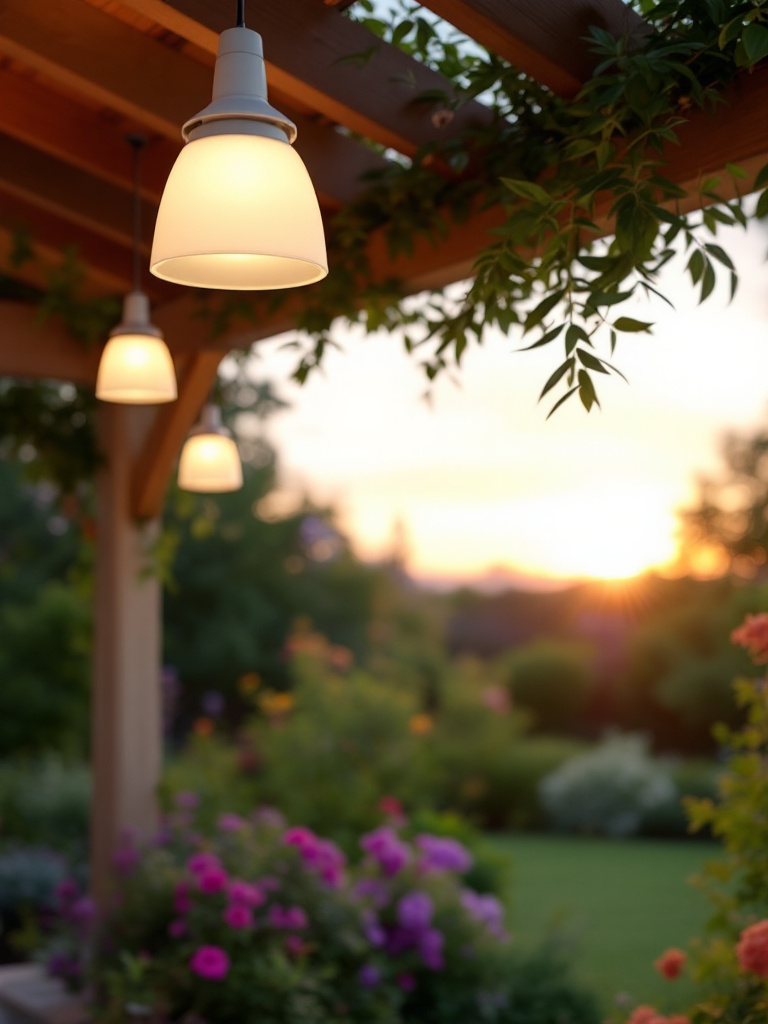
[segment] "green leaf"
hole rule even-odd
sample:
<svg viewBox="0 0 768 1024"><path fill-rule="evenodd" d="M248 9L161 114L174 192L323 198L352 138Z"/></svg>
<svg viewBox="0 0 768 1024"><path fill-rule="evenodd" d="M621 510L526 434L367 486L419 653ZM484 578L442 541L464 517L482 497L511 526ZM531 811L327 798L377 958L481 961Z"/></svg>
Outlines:
<svg viewBox="0 0 768 1024"><path fill-rule="evenodd" d="M705 301L713 291L716 283L716 278L714 270L709 260L707 260L704 272L702 279L701 292L699 303Z"/></svg>
<svg viewBox="0 0 768 1024"><path fill-rule="evenodd" d="M565 374L572 370L575 364L574 358L570 357L563 362L554 372L547 381L539 397L539 401L551 390L555 387Z"/></svg>
<svg viewBox="0 0 768 1024"><path fill-rule="evenodd" d="M399 24L394 31L392 37L391 41L393 45L398 46L412 30L414 25L413 20L407 19Z"/></svg>
<svg viewBox="0 0 768 1024"><path fill-rule="evenodd" d="M547 205L552 201L552 197L539 185L533 182L523 180L506 178L501 178L503 185L508 189L521 198L535 202L543 205Z"/></svg>
<svg viewBox="0 0 768 1024"><path fill-rule="evenodd" d="M590 337L581 326L576 324L571 324L566 333L565 345L566 355L570 355L580 340L591 345Z"/></svg>
<svg viewBox="0 0 768 1024"><path fill-rule="evenodd" d="M620 317L612 324L613 328L617 331L633 333L636 332L649 332L654 323L641 321L627 317Z"/></svg>
<svg viewBox="0 0 768 1024"><path fill-rule="evenodd" d="M705 259L700 249L696 248L691 255L687 265L687 268L689 272L694 286L699 282L703 274L705 265Z"/></svg>
<svg viewBox="0 0 768 1024"><path fill-rule="evenodd" d="M757 218L765 218L768 214L768 188L760 194L757 204L755 214Z"/></svg>
<svg viewBox="0 0 768 1024"><path fill-rule="evenodd" d="M749 177L744 169L731 163L726 163L726 170L734 177L743 180L745 180Z"/></svg>
<svg viewBox="0 0 768 1024"><path fill-rule="evenodd" d="M706 251L722 264L732 271L735 269L733 264L730 258L724 250L718 245L710 243L705 243L704 248Z"/></svg>
<svg viewBox="0 0 768 1024"><path fill-rule="evenodd" d="M754 183L754 189L757 190L762 188L768 185L768 163L761 168L756 177Z"/></svg>
<svg viewBox="0 0 768 1024"><path fill-rule="evenodd" d="M541 323L545 316L555 307L565 294L565 287L545 297L527 316L524 326L524 333L526 333L534 327Z"/></svg>
<svg viewBox="0 0 768 1024"><path fill-rule="evenodd" d="M578 375L578 384L579 396L586 410L589 412L594 404L601 407L591 378L586 370L579 370Z"/></svg>
<svg viewBox="0 0 768 1024"><path fill-rule="evenodd" d="M590 353L582 349L576 349L576 355L582 364L589 369L605 374L608 374L609 372L598 358L594 356Z"/></svg>
<svg viewBox="0 0 768 1024"><path fill-rule="evenodd" d="M548 414L546 418L547 420L578 390L578 385L573 387L557 401Z"/></svg>
<svg viewBox="0 0 768 1024"><path fill-rule="evenodd" d="M762 25L753 22L745 28L741 38L742 43L749 65L754 65L768 55L768 28Z"/></svg>
<svg viewBox="0 0 768 1024"><path fill-rule="evenodd" d="M515 350L519 352L529 351L547 345L557 338L563 330L566 325L562 324L550 330L534 343L521 349Z"/></svg>

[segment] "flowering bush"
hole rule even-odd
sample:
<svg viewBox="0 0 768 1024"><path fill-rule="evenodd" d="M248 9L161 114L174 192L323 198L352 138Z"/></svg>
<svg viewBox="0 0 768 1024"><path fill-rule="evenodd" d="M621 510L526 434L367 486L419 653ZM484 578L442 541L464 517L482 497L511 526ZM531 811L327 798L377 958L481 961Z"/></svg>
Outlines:
<svg viewBox="0 0 768 1024"><path fill-rule="evenodd" d="M645 817L661 808L675 803L678 798L677 790L666 767L650 755L646 738L635 734L609 734L597 747L568 761L545 778L540 785L540 797L552 823L556 829L619 836L634 835L640 828Z"/></svg>
<svg viewBox="0 0 768 1024"><path fill-rule="evenodd" d="M213 1024L371 1024L466 1024L479 1021L537 1024L597 1024L591 1000L568 985L559 966L541 957L521 961L510 949L503 908L495 897L469 889L461 876L473 866L470 852L457 840L423 833L407 843L394 827L384 826L362 837L360 862L351 867L341 849L305 827L286 828L274 811L251 816L223 815L215 835L206 839L196 832L188 794L153 844L141 852L128 844L118 856L122 880L113 907L93 933L93 953L88 970L97 1019L118 1024L128 1015L143 1014L164 1021L203 1021ZM52 971L72 982L83 967L77 957L94 919L74 885L60 887L59 906L70 927L49 961ZM518 1014L525 1002L533 1008L523 1019Z"/></svg>

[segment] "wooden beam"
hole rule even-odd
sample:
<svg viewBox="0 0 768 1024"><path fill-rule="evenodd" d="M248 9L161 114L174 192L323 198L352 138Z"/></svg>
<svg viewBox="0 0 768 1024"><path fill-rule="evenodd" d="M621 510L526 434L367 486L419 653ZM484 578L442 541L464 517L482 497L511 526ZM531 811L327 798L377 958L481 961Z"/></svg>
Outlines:
<svg viewBox="0 0 768 1024"><path fill-rule="evenodd" d="M181 146L181 124L211 100L212 73L207 67L80 0L36 0L32 6L27 0L4 0L0 4L0 51L67 88L97 101ZM383 165L382 157L351 139L340 136L329 126L316 125L305 116L286 108L285 113L297 123L301 137L297 147L313 179L323 183L319 197L334 205L345 203L360 193L359 172ZM329 152L336 162L328 168Z"/></svg>
<svg viewBox="0 0 768 1024"><path fill-rule="evenodd" d="M597 60L584 40L590 25L603 28L615 36L645 34L649 26L622 0L547 0L537 3L526 0L423 0L423 5L471 38L562 96L573 96L590 76Z"/></svg>
<svg viewBox="0 0 768 1024"><path fill-rule="evenodd" d="M119 245L130 248L133 244L132 227L132 200L129 192L7 136L0 134L0 189L27 202ZM157 208L144 200L142 213L143 249L147 259L150 253ZM126 144L125 162L130 162L130 155Z"/></svg>
<svg viewBox="0 0 768 1024"><path fill-rule="evenodd" d="M43 378L92 385L95 380L100 351L87 348L77 341L54 318L41 323L38 310L29 304L0 300L0 376L39 379Z"/></svg>
<svg viewBox="0 0 768 1024"><path fill-rule="evenodd" d="M58 216L48 210L28 202L20 196L5 192L0 178L0 228L10 232L22 230L28 234L33 243L49 256L51 268L62 264L66 250L75 250L77 260L83 267L86 286L90 285L101 293L122 294L132 289L132 263L130 250ZM181 293L181 289L153 277L147 273L144 280L144 288L151 299L168 301Z"/></svg>
<svg viewBox="0 0 768 1024"><path fill-rule="evenodd" d="M416 102L421 93L437 90L452 94L452 83L396 48L380 40L363 26L341 16L338 11L312 0L284 2L259 5L250 25L263 35L268 78L274 88L372 140L411 156L423 144L446 139L449 128L433 124L431 106ZM131 5L167 28L213 53L219 33L233 24L231 7L216 0L132 0ZM472 125L489 122L490 112L477 102L460 108L449 130L456 133Z"/></svg>
<svg viewBox="0 0 768 1024"><path fill-rule="evenodd" d="M215 380L219 364L224 355L222 351L203 351L185 357L177 366L178 400L158 409L154 423L135 465L132 482L132 515L138 519L150 519L161 515L169 478L186 436L195 422Z"/></svg>
<svg viewBox="0 0 768 1024"><path fill-rule="evenodd" d="M0 68L0 94L4 98L0 108L0 131L9 136L112 184L130 191L133 186L131 154L126 140L127 130L114 123L114 117L79 103L32 78ZM149 137L142 155L142 193L145 199L158 204L169 173L180 148L180 144L162 136Z"/></svg>

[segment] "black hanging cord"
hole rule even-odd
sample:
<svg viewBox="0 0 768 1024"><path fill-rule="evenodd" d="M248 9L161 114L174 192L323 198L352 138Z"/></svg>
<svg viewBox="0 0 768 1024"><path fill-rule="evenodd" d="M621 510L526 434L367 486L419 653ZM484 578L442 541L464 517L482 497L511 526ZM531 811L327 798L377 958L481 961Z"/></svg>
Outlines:
<svg viewBox="0 0 768 1024"><path fill-rule="evenodd" d="M237 27L245 27L245 0L237 0Z"/></svg>
<svg viewBox="0 0 768 1024"><path fill-rule="evenodd" d="M141 202L140 179L140 163L141 153L147 141L143 135L137 134L131 134L127 139L133 150L133 287L136 292L141 291L141 261L142 257L141 248L142 243L141 228Z"/></svg>

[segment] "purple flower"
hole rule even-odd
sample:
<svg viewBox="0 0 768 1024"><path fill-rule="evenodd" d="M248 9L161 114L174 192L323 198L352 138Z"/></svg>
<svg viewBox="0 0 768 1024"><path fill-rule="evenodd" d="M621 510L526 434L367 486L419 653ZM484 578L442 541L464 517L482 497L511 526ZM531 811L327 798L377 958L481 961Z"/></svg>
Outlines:
<svg viewBox="0 0 768 1024"><path fill-rule="evenodd" d="M242 881L237 880L230 883L228 891L229 899L234 903L242 904L247 907L254 908L258 907L264 904L267 898L263 891L258 886Z"/></svg>
<svg viewBox="0 0 768 1024"><path fill-rule="evenodd" d="M92 922L96 916L96 907L92 899L87 896L82 896L73 902L68 909L68 917L74 922L82 926L86 926Z"/></svg>
<svg viewBox="0 0 768 1024"><path fill-rule="evenodd" d="M384 907L388 904L390 896L389 890L387 884L380 879L364 878L357 882L354 891L355 895L361 899L370 899L374 906L380 909Z"/></svg>
<svg viewBox="0 0 768 1024"><path fill-rule="evenodd" d="M374 912L370 911L365 911L363 915L363 930L367 940L373 947L383 947L386 941L386 933Z"/></svg>
<svg viewBox="0 0 768 1024"><path fill-rule="evenodd" d="M410 859L410 849L391 828L382 827L363 836L360 841L360 846L367 853L380 865L387 877L395 875L407 865Z"/></svg>
<svg viewBox="0 0 768 1024"><path fill-rule="evenodd" d="M426 892L414 891L402 897L397 904L397 916L398 924L405 930L415 932L421 932L429 928L432 919L433 909L433 903L431 898Z"/></svg>
<svg viewBox="0 0 768 1024"><path fill-rule="evenodd" d="M236 930L243 930L251 928L254 922L253 916L253 912L249 907L239 903L232 903L226 909L223 916L226 923L232 928Z"/></svg>
<svg viewBox="0 0 768 1024"><path fill-rule="evenodd" d="M213 867L197 875L198 884L200 891L209 895L215 894L222 891L227 887L228 881L228 877L225 871L220 867Z"/></svg>
<svg viewBox="0 0 768 1024"><path fill-rule="evenodd" d="M435 929L429 929L421 934L418 943L419 952L423 962L426 967L435 971L444 969L445 963L443 954L444 940L443 934Z"/></svg>
<svg viewBox="0 0 768 1024"><path fill-rule="evenodd" d="M502 941L508 941L508 935L504 926L505 911L503 906L498 899L491 895L483 895L468 889L462 892L461 897L462 905L471 917L484 926L491 935Z"/></svg>
<svg viewBox="0 0 768 1024"><path fill-rule="evenodd" d="M416 979L412 974L404 973L399 975L396 980L399 987L406 992L412 992L416 987Z"/></svg>
<svg viewBox="0 0 768 1024"><path fill-rule="evenodd" d="M210 718L218 718L223 714L225 707L225 699L222 693L216 690L209 690L203 696L201 700L201 706L205 715Z"/></svg>
<svg viewBox="0 0 768 1024"><path fill-rule="evenodd" d="M473 857L465 847L455 839L424 834L415 838L415 844L422 852L422 857L418 866L424 871L431 872L448 871L462 874L470 870L473 864Z"/></svg>
<svg viewBox="0 0 768 1024"><path fill-rule="evenodd" d="M175 919L168 925L168 932L171 937L176 938L180 938L187 933L187 925L185 921L181 919Z"/></svg>
<svg viewBox="0 0 768 1024"><path fill-rule="evenodd" d="M315 873L319 875L326 884L335 888L341 883L346 860L342 851L332 842L322 839L310 830L303 827L294 827L287 830L284 836L284 843L297 848L305 865Z"/></svg>
<svg viewBox="0 0 768 1024"><path fill-rule="evenodd" d="M374 988L379 985L382 979L382 974L379 968L371 964L367 964L362 967L358 974L358 980L361 986L368 988Z"/></svg>
<svg viewBox="0 0 768 1024"><path fill-rule="evenodd" d="M230 813L227 813L220 816L218 820L218 827L221 831L228 832L239 832L246 824L243 818L238 815Z"/></svg>
<svg viewBox="0 0 768 1024"><path fill-rule="evenodd" d="M54 891L58 909L63 909L75 900L80 894L79 886L72 878L67 878L58 883Z"/></svg>
<svg viewBox="0 0 768 1024"><path fill-rule="evenodd" d="M192 972L207 980L220 981L227 976L230 966L230 960L226 951L216 946L209 945L199 947L190 959L190 968Z"/></svg>
<svg viewBox="0 0 768 1024"><path fill-rule="evenodd" d="M48 960L46 966L48 973L53 977L59 978L70 981L79 977L81 973L81 966L78 960L74 956L64 953L55 953Z"/></svg>

